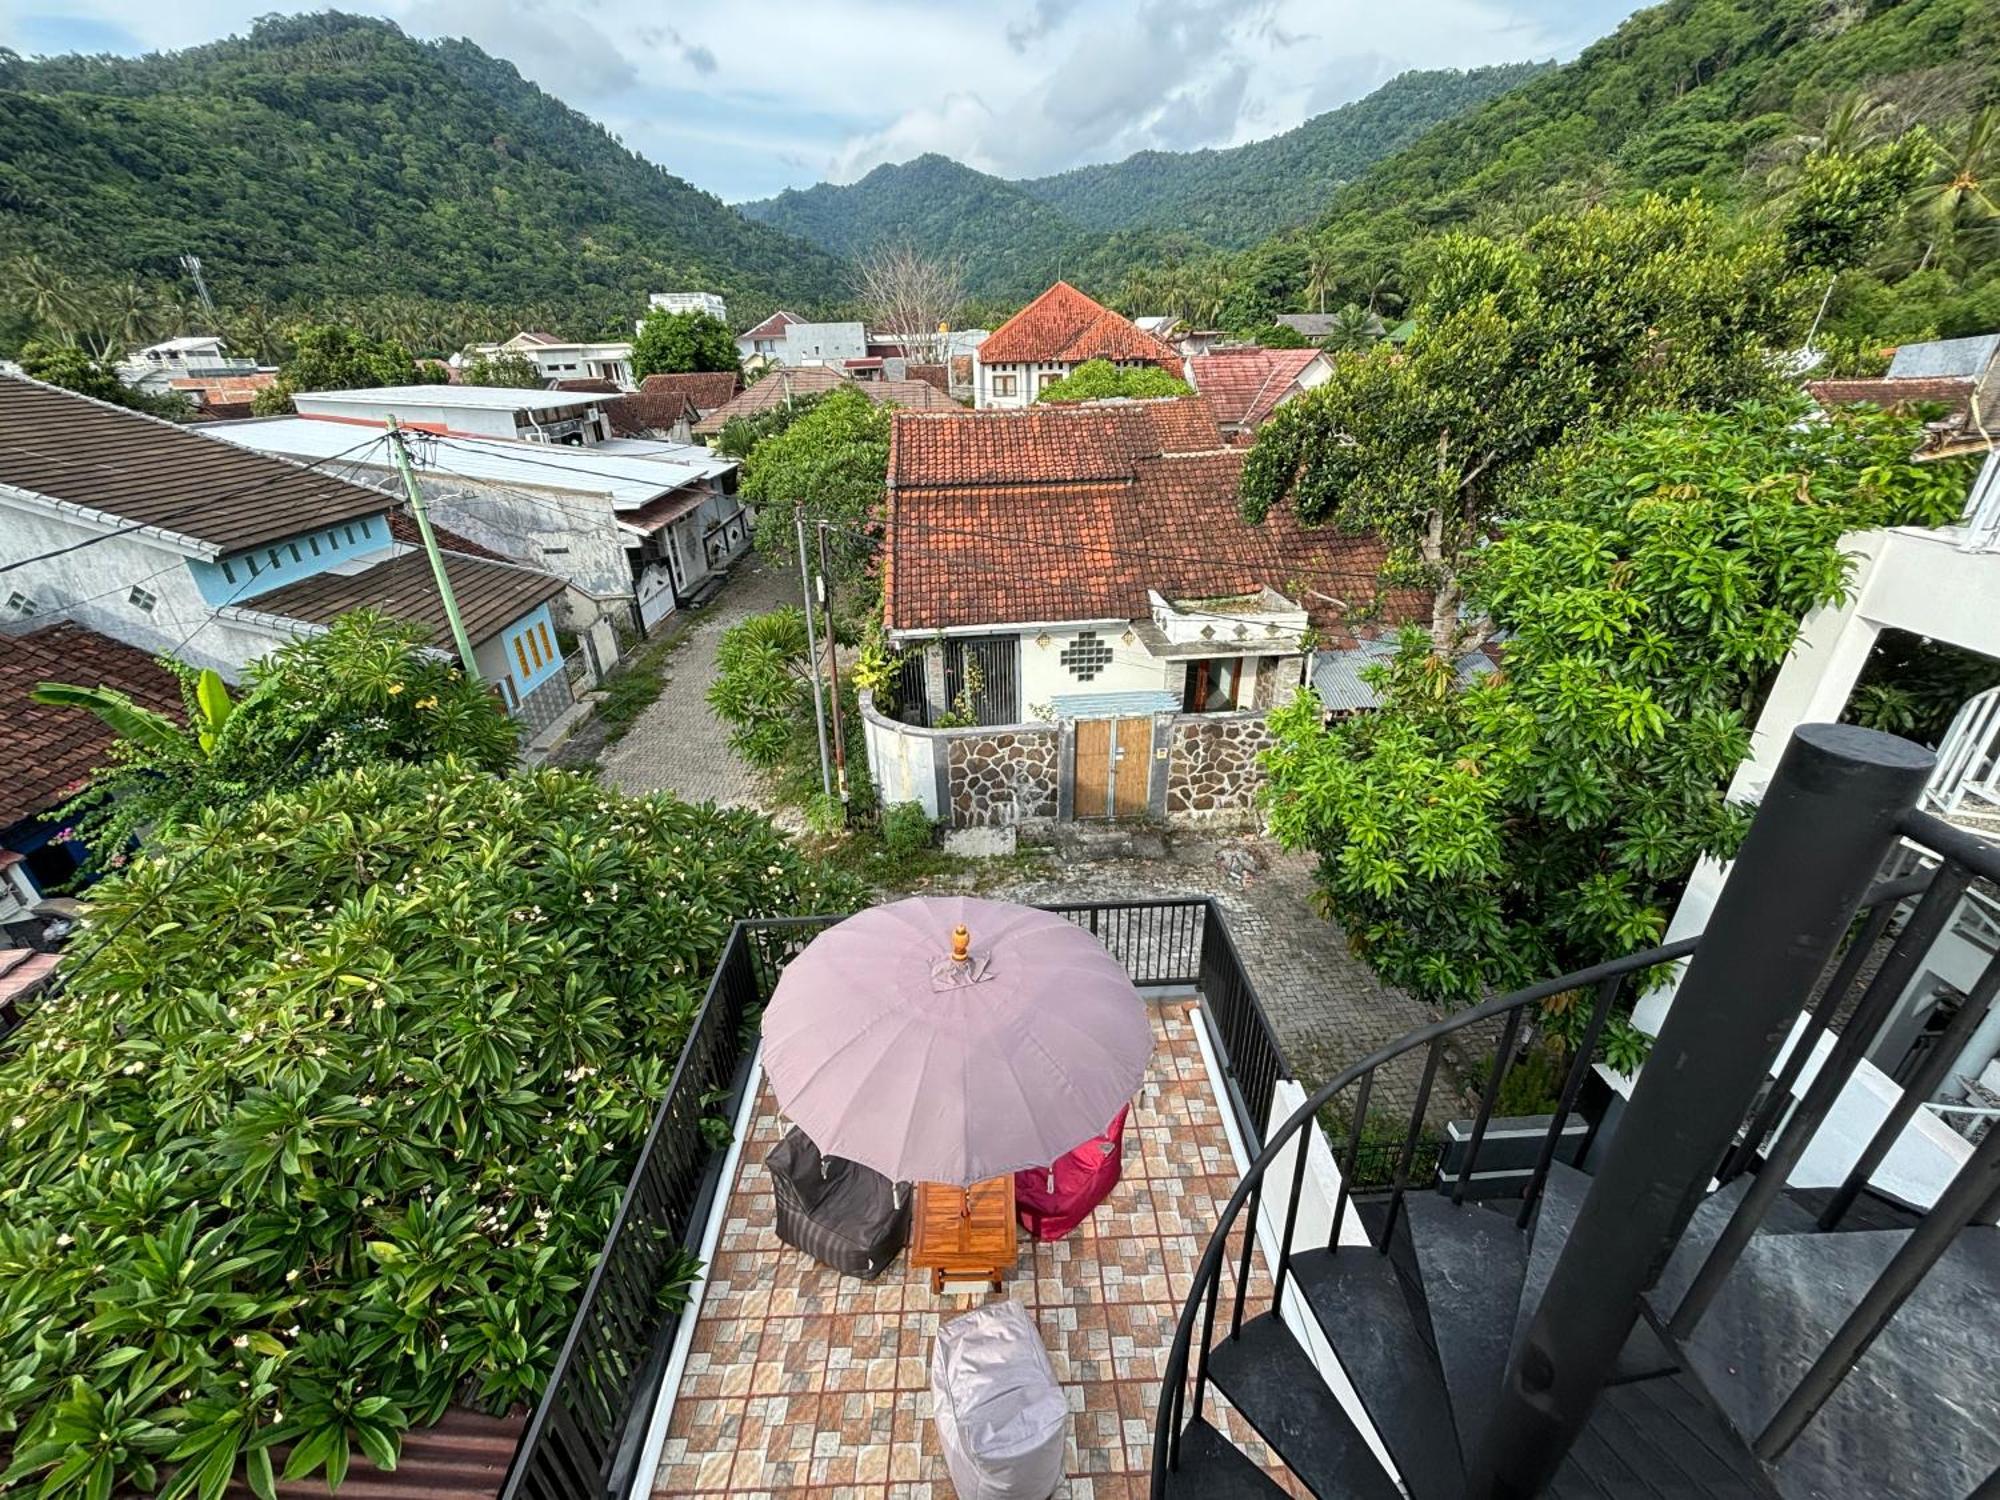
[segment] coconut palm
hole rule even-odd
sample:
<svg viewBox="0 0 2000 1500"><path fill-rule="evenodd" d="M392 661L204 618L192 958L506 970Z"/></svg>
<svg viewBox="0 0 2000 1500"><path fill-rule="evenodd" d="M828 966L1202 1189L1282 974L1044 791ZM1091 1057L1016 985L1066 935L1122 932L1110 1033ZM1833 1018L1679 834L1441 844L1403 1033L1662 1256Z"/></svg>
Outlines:
<svg viewBox="0 0 2000 1500"><path fill-rule="evenodd" d="M1322 347L1339 352L1364 352L1383 336L1385 329L1383 321L1379 316L1355 303L1348 303L1333 316Z"/></svg>
<svg viewBox="0 0 2000 1500"><path fill-rule="evenodd" d="M35 324L64 343L75 344L82 316L81 290L72 276L40 255L30 254L16 257L6 263L4 281L9 299L26 311Z"/></svg>
<svg viewBox="0 0 2000 1500"><path fill-rule="evenodd" d="M1327 240L1315 240L1308 246L1305 263L1306 279L1304 290L1307 300L1314 303L1318 312L1324 314L1328 297L1337 291L1341 262L1334 248Z"/></svg>
<svg viewBox="0 0 2000 1500"><path fill-rule="evenodd" d="M226 333L233 350L266 364L278 362L283 356L285 344L282 320L262 302L251 302L241 307L227 320Z"/></svg>
<svg viewBox="0 0 2000 1500"><path fill-rule="evenodd" d="M1920 267L1928 265L1935 249L1949 249L1961 235L1969 233L1986 240L2000 221L2000 108L1989 106L1954 132L1939 139L1932 174L1916 190L1911 208L1931 226Z"/></svg>

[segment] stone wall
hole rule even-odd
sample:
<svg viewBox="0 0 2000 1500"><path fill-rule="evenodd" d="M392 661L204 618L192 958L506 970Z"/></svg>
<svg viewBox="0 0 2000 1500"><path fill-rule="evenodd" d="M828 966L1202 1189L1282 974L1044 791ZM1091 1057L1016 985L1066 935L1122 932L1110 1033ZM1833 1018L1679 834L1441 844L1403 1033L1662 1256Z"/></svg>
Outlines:
<svg viewBox="0 0 2000 1500"><path fill-rule="evenodd" d="M1166 816L1175 822L1250 821L1255 817L1257 796L1266 779L1256 757L1273 739L1263 714L1254 713L1233 714L1177 716L1172 726L1169 749Z"/></svg>
<svg viewBox="0 0 2000 1500"><path fill-rule="evenodd" d="M951 731L945 741L950 809L948 820L951 827L999 826L1058 815L1060 774L1060 734L1055 726L1027 725L985 730Z"/></svg>

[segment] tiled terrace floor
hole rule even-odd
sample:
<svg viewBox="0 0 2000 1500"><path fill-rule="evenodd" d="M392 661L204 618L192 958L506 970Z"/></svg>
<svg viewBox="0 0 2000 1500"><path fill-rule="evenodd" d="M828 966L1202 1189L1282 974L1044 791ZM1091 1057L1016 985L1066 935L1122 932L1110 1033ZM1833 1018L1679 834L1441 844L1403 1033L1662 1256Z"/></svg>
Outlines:
<svg viewBox="0 0 2000 1500"><path fill-rule="evenodd" d="M903 1259L873 1283L842 1276L776 1241L772 1190L761 1160L783 1132L768 1088L746 1144L655 1485L655 1495L853 1497L857 1500L949 1500L954 1494L931 1417L929 1358L938 1323L992 1298L937 1297ZM1188 1000L1153 1004L1157 1046L1127 1130L1123 1182L1092 1219L1067 1239L1046 1246L1021 1236L1016 1270L1003 1293L1034 1313L1071 1406L1068 1500L1139 1500L1147 1494L1154 1416L1166 1350L1207 1234L1236 1183L1234 1164L1193 1033ZM1262 1462L1269 1457L1211 1391L1206 1414ZM1251 1280L1250 1313L1268 1305L1269 1284L1261 1265Z"/></svg>

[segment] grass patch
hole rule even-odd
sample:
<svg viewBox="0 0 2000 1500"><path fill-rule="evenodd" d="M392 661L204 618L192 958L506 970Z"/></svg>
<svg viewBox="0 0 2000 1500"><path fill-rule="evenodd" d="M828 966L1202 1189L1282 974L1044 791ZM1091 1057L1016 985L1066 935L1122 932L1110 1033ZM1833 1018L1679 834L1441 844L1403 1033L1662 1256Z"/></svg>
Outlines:
<svg viewBox="0 0 2000 1500"><path fill-rule="evenodd" d="M622 739L646 708L658 699L663 689L662 673L669 657L685 637L677 635L669 639L651 644L630 657L605 678L601 686L604 695L597 707L596 718L605 731L604 744L611 745Z"/></svg>
<svg viewBox="0 0 2000 1500"><path fill-rule="evenodd" d="M944 887L954 892L981 892L1044 872L1049 858L1042 850L1022 850L1012 855L976 858L957 855L930 844L915 850L891 850L876 827L861 827L836 835L808 838L803 842L812 855L840 872L858 878L882 895L922 894Z"/></svg>

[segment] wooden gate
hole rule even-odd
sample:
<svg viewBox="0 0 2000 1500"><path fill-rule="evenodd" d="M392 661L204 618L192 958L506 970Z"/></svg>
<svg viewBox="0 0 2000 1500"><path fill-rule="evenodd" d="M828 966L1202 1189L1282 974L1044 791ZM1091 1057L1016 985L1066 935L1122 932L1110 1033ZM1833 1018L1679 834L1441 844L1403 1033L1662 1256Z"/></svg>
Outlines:
<svg viewBox="0 0 2000 1500"><path fill-rule="evenodd" d="M1131 819L1146 816L1150 799L1152 720L1144 717L1080 720L1075 722L1074 816L1079 819Z"/></svg>

